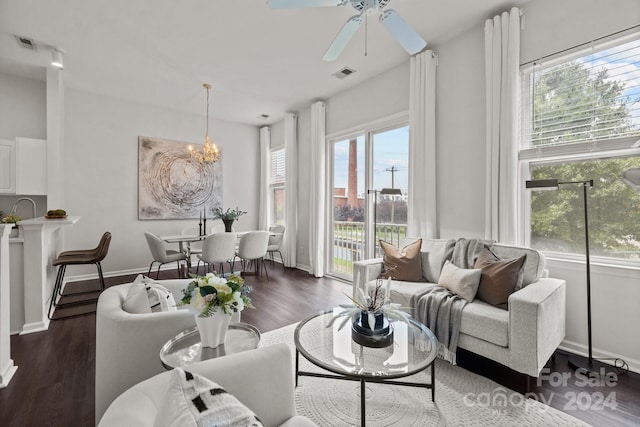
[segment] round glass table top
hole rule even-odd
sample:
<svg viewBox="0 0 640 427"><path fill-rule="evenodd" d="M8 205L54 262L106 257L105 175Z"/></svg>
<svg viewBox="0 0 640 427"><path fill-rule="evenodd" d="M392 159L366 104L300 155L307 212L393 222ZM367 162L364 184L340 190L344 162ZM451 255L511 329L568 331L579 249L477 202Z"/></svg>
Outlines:
<svg viewBox="0 0 640 427"><path fill-rule="evenodd" d="M201 361L257 348L260 340L260 332L253 326L246 323L236 322L230 324L225 338L225 342L216 348L202 347L201 345L199 333L196 327L187 330L177 335L166 343L160 350L160 358L162 363L165 368L170 369L180 366L184 366Z"/></svg>
<svg viewBox="0 0 640 427"><path fill-rule="evenodd" d="M297 350L312 363L326 370L342 375L360 378L396 378L408 376L421 371L433 363L438 351L438 342L434 334L425 326L413 319L409 323L393 320L390 325L393 330L393 343L387 347L375 348L357 344L352 338L352 322L349 318L340 328L344 317L339 315L344 309L337 307L328 311L311 316L299 323L294 334L294 339ZM332 324L333 316L339 316Z"/></svg>

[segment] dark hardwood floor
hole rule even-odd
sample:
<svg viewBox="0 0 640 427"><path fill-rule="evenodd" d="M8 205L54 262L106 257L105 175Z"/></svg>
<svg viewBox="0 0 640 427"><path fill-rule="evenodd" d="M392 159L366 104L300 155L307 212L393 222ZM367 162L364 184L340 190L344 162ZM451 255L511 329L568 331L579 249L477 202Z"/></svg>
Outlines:
<svg viewBox="0 0 640 427"><path fill-rule="evenodd" d="M94 421L95 329L95 313L52 321L48 331L21 336L11 336L12 356L18 369L8 387L0 390L0 426L12 427L69 426L92 426ZM534 378L529 390L533 398L544 400L552 406L596 426L640 426L640 375L631 373L619 376L615 385L584 386L568 367L566 354L559 351L554 361L550 362L549 379L536 383ZM281 265L268 266L270 282L263 277L247 276L246 281L253 289L251 296L256 308L243 311L243 321L254 325L264 333L296 322L315 312L346 302L345 293L350 295L351 287L347 284L327 278L318 279L300 270L290 269L283 270ZM460 366L491 378L501 384L522 391L525 378L497 364L466 352L459 352ZM95 304L56 310L56 316L67 315L95 309ZM131 281L136 275L107 278L105 283L110 286ZM70 284L66 290L97 287L97 280ZM564 374L570 377L566 384L550 380ZM161 279L176 277L175 270L161 272ZM609 404L618 405L614 410Z"/></svg>

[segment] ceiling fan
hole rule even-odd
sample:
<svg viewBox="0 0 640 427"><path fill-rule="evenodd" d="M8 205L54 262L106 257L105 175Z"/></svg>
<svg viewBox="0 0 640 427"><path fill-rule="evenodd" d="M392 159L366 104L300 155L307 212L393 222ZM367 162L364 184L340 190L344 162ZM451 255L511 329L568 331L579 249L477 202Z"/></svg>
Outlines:
<svg viewBox="0 0 640 427"><path fill-rule="evenodd" d="M323 56L324 61L333 61L337 59L367 16L379 13L379 20L403 48L410 54L418 53L426 47L427 43L394 9L383 10L391 0L266 0L271 9L301 8L312 7L344 6L349 4L360 13L349 18L335 38Z"/></svg>

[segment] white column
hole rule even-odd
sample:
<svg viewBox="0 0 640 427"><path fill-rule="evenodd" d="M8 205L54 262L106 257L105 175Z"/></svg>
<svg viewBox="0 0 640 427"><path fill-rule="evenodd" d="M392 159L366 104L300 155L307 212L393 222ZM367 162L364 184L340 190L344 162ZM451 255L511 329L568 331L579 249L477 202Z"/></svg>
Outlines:
<svg viewBox="0 0 640 427"><path fill-rule="evenodd" d="M17 369L11 357L10 346L10 302L9 257L9 237L13 224L1 224L0 227L0 388L6 387Z"/></svg>
<svg viewBox="0 0 640 427"><path fill-rule="evenodd" d="M81 218L76 216L57 220L49 220L42 218L37 218L18 222L23 229L24 243L24 297L25 323L21 334L31 333L46 330L50 322L47 316L48 306L48 301L51 295L56 274L55 268L52 263L57 253L61 227L74 224Z"/></svg>

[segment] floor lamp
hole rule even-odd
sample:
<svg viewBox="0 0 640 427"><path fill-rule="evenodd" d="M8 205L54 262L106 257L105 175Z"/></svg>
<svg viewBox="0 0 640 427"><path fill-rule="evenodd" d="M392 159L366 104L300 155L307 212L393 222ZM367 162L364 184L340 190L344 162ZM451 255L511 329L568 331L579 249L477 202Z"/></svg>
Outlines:
<svg viewBox="0 0 640 427"><path fill-rule="evenodd" d="M571 368L575 370L579 369L591 373L600 373L604 367L605 373L611 366L593 359L592 346L591 298L590 262L589 241L587 192L589 188L593 187L593 180L575 181L560 182L558 179L544 179L542 180L532 180L526 181L526 188L533 190L557 190L560 185L580 184L583 188L584 217L585 239L586 271L587 301L587 316L588 338L588 357L586 360L582 357L576 356L569 357L568 363Z"/></svg>
<svg viewBox="0 0 640 427"><path fill-rule="evenodd" d="M380 191L375 189L371 190L367 190L368 195L374 193L374 206L373 215L374 231L373 236L374 242L376 238L377 216L377 194L386 195L402 195L401 189L391 188L382 188ZM375 255L375 243L374 245L374 257Z"/></svg>

